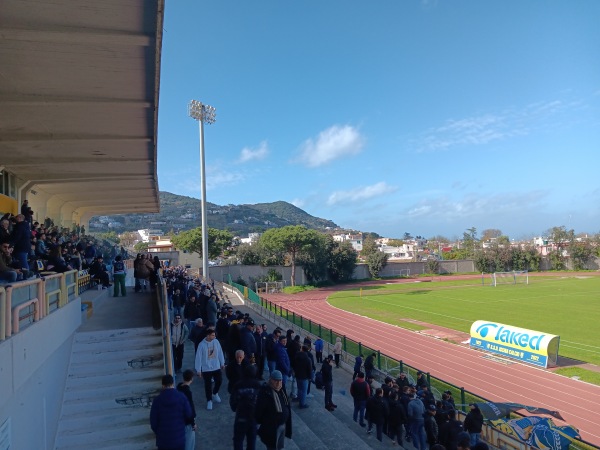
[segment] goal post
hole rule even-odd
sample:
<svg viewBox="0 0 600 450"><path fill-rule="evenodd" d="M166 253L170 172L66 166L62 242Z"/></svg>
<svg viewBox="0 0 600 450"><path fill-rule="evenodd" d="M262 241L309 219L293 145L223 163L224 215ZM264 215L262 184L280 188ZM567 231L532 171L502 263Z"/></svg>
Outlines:
<svg viewBox="0 0 600 450"><path fill-rule="evenodd" d="M281 293L285 285L285 281L271 281L267 282L256 282L255 285L256 289L256 293L260 294L261 293Z"/></svg>
<svg viewBox="0 0 600 450"><path fill-rule="evenodd" d="M391 272L391 276L396 277L406 277L406 278L410 277L410 269L408 268L406 269L392 269Z"/></svg>
<svg viewBox="0 0 600 450"><path fill-rule="evenodd" d="M494 272L492 275L492 286L504 285L509 284L528 284L528 271L512 271L508 272Z"/></svg>

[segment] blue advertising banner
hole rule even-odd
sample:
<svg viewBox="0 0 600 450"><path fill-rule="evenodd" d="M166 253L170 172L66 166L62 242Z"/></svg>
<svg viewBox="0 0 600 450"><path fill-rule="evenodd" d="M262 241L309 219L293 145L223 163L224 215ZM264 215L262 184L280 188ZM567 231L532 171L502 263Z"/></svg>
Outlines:
<svg viewBox="0 0 600 450"><path fill-rule="evenodd" d="M471 326L470 335L470 346L546 368L550 365L555 364L558 356L559 336L542 333L537 331L529 330L493 322L477 321Z"/></svg>

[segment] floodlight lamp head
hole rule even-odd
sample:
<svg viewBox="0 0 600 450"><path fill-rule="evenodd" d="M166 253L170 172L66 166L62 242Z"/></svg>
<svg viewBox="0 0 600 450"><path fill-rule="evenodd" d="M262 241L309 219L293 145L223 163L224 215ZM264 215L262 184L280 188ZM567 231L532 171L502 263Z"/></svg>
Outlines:
<svg viewBox="0 0 600 450"><path fill-rule="evenodd" d="M191 100L188 105L188 113L190 117L196 120L202 121L204 123L211 124L215 122L216 111L214 107L207 105L195 100Z"/></svg>

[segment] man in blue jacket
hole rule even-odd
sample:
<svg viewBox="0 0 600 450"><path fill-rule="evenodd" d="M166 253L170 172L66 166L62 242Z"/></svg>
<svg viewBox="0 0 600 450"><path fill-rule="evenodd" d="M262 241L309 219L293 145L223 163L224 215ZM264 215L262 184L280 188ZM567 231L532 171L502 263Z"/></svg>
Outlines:
<svg viewBox="0 0 600 450"><path fill-rule="evenodd" d="M185 450L185 430L186 424L193 420L193 413L189 402L185 395L175 389L174 384L174 380L172 375L164 375L162 378L162 390L158 397L153 400L150 415L150 424L152 429L156 436L156 445L159 450Z"/></svg>
<svg viewBox="0 0 600 450"><path fill-rule="evenodd" d="M279 342L275 345L276 363L276 370L280 371L282 375L282 385L285 392L286 389L286 384L291 372L291 365L289 357L286 348L287 338L284 334L279 337Z"/></svg>

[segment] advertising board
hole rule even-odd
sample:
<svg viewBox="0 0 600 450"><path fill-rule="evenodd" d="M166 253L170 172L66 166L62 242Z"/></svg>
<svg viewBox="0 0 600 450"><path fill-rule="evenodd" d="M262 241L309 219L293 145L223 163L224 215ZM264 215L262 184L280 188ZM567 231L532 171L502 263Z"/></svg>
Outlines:
<svg viewBox="0 0 600 450"><path fill-rule="evenodd" d="M470 331L470 346L546 368L557 363L560 336L553 335L494 322L480 321L473 322Z"/></svg>

